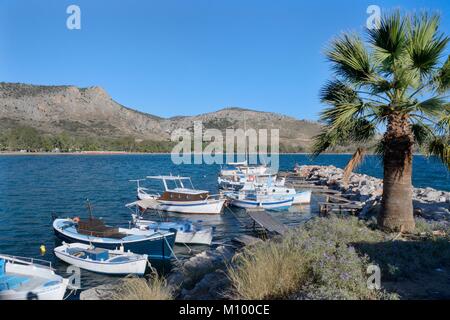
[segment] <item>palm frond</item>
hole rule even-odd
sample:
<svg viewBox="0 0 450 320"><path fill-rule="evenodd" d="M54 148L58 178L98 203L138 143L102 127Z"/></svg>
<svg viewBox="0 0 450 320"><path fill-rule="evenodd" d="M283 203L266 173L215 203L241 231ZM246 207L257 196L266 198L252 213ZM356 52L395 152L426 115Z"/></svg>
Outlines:
<svg viewBox="0 0 450 320"><path fill-rule="evenodd" d="M427 151L427 155L430 156L434 156L438 157L450 170L450 142L448 138L442 137L437 137L429 143Z"/></svg>
<svg viewBox="0 0 450 320"><path fill-rule="evenodd" d="M352 35L344 34L344 35L334 40L326 53L326 55L331 62L333 62L333 68L336 74L344 79L357 85L373 82L375 74L370 61L369 55L362 40L357 35Z"/></svg>
<svg viewBox="0 0 450 320"><path fill-rule="evenodd" d="M369 36L369 40L374 50L373 54L376 62L383 66L383 71L392 71L393 63L395 59L399 58L407 44L407 40L405 22L398 11L393 14L383 16L380 22L379 28L375 28L367 31Z"/></svg>
<svg viewBox="0 0 450 320"><path fill-rule="evenodd" d="M436 130L439 134L444 135L450 135L450 104L447 104L446 107L447 108L446 112L444 112L438 120L436 127Z"/></svg>
<svg viewBox="0 0 450 320"><path fill-rule="evenodd" d="M426 14L422 14L421 16L415 16L413 19L410 32L410 36L408 50L412 63L413 68L417 69L423 75L430 75L438 63L449 40L449 38L440 33L438 28L440 19L438 15L434 15L430 16Z"/></svg>
<svg viewBox="0 0 450 320"><path fill-rule="evenodd" d="M344 146L353 143L365 143L375 138L377 131L377 125L363 118L356 118L344 123L340 126L326 125L320 134L313 138L314 143L312 149L313 156L316 156L325 151L333 147L340 146Z"/></svg>
<svg viewBox="0 0 450 320"><path fill-rule="evenodd" d="M374 153L380 157L383 158L385 151L385 143L383 139L380 139L376 144L374 148Z"/></svg>
<svg viewBox="0 0 450 320"><path fill-rule="evenodd" d="M345 103L359 103L361 102L356 91L349 86L343 82L339 80L335 80L331 81L328 81L325 85L320 92L320 98L322 102L333 105Z"/></svg>
<svg viewBox="0 0 450 320"><path fill-rule="evenodd" d="M344 185L348 185L349 178L351 173L359 166L364 158L366 151L364 148L358 147L354 154L353 153L352 157L344 169L343 176L343 181Z"/></svg>
<svg viewBox="0 0 450 320"><path fill-rule="evenodd" d="M413 133L416 144L420 147L423 147L433 136L432 132L433 132L432 128L431 128L427 125L423 123L415 123L411 125L411 129Z"/></svg>
<svg viewBox="0 0 450 320"><path fill-rule="evenodd" d="M316 157L327 150L331 147L337 145L336 141L332 141L331 139L334 135L330 134L328 130L323 130L322 132L314 137L313 138L314 143L313 144L311 151L313 157Z"/></svg>
<svg viewBox="0 0 450 320"><path fill-rule="evenodd" d="M432 118L437 117L439 117L444 113L446 109L447 103L446 99L444 97L436 96L420 102L413 106L416 110Z"/></svg>
<svg viewBox="0 0 450 320"><path fill-rule="evenodd" d="M437 87L437 92L441 94L443 94L450 90L450 56L449 54L446 61L443 65L438 71L436 76L434 80Z"/></svg>

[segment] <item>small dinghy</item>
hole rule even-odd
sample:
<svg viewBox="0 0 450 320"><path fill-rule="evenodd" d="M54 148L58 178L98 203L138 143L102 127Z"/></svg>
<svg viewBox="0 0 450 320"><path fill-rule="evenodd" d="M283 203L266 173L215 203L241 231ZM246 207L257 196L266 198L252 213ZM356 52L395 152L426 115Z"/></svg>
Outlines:
<svg viewBox="0 0 450 320"><path fill-rule="evenodd" d="M140 255L129 252L124 252L123 247L118 250L108 250L81 243L70 243L72 244L62 243L64 244L54 249L55 254L58 258L67 263L89 271L105 274L114 275L126 275L131 274L140 275L144 275L148 262L148 255Z"/></svg>
<svg viewBox="0 0 450 320"><path fill-rule="evenodd" d="M6 255L0 255L0 300L63 300L69 281L56 274L52 268L51 263L43 260L18 257L14 257Z"/></svg>
<svg viewBox="0 0 450 320"><path fill-rule="evenodd" d="M170 230L174 229L177 231L175 241L176 243L191 244L198 244L211 245L213 233L213 227L203 227L199 225L193 223L189 221L177 222L158 222L149 220L145 220L140 216L136 214L132 214L132 220L134 225L139 228L144 230L151 229Z"/></svg>

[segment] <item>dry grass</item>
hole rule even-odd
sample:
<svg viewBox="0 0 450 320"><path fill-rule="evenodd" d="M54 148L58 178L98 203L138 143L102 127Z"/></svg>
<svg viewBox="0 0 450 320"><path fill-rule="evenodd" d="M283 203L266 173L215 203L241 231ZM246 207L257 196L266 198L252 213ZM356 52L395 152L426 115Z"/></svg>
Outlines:
<svg viewBox="0 0 450 320"><path fill-rule="evenodd" d="M142 278L134 277L130 277L124 278L116 288L112 296L112 300L173 300L173 293L171 288L167 286L166 280L162 277L155 275L149 280Z"/></svg>
<svg viewBox="0 0 450 320"><path fill-rule="evenodd" d="M302 226L282 238L261 243L250 248L235 257L233 265L229 267L228 274L232 284L232 298L239 299L391 299L397 296L387 294L383 291L370 290L367 286L367 268L369 261L366 257L359 254L351 244L355 242L368 242L377 243L384 240L383 233L371 230L356 218L345 219L334 217L316 219L309 224Z"/></svg>
<svg viewBox="0 0 450 320"><path fill-rule="evenodd" d="M234 286L236 299L265 299L285 297L291 293L302 284L308 273L306 261L299 252L295 252L296 248L288 241L284 241L280 243L269 242L257 245L243 252L234 258L235 267L228 270L228 274Z"/></svg>

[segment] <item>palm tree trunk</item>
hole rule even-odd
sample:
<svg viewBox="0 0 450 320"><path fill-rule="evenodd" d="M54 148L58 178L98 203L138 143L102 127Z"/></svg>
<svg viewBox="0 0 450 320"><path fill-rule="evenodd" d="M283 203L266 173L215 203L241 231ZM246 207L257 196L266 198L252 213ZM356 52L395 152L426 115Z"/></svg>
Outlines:
<svg viewBox="0 0 450 320"><path fill-rule="evenodd" d="M414 141L407 115L395 114L389 116L387 129L383 139L384 147L384 155L383 159L384 165L383 193L380 213L378 217L378 223L381 228L393 231L412 232L415 227L415 223L413 214L412 195L412 151Z"/></svg>

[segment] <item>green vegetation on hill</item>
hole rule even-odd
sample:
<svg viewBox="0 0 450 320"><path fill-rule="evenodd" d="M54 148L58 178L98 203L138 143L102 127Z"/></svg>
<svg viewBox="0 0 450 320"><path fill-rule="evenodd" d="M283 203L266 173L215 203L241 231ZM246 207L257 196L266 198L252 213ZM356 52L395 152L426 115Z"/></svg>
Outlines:
<svg viewBox="0 0 450 320"><path fill-rule="evenodd" d="M116 151L133 152L164 153L171 152L176 143L168 141L138 140L131 136L118 138L99 137L87 136L77 136L64 132L57 134L44 134L34 128L27 126L16 126L14 128L0 132L0 151L7 151L11 152L25 150L29 152L56 152L99 151ZM278 149L282 153L292 153L305 152L306 150L300 146L294 146L281 144ZM205 142L202 147L206 147L209 144ZM270 145L267 151L270 152Z"/></svg>
<svg viewBox="0 0 450 320"><path fill-rule="evenodd" d="M147 152L151 153L162 152L170 152L174 144L168 141L156 141L146 140L138 141L132 137L115 138L99 137L81 137L70 135L64 132L63 133L50 135L41 133L37 130L31 127L25 126L19 126L4 132L0 134L0 151L15 151L26 150L30 152L50 152L54 151L65 152L88 151L106 151Z"/></svg>

